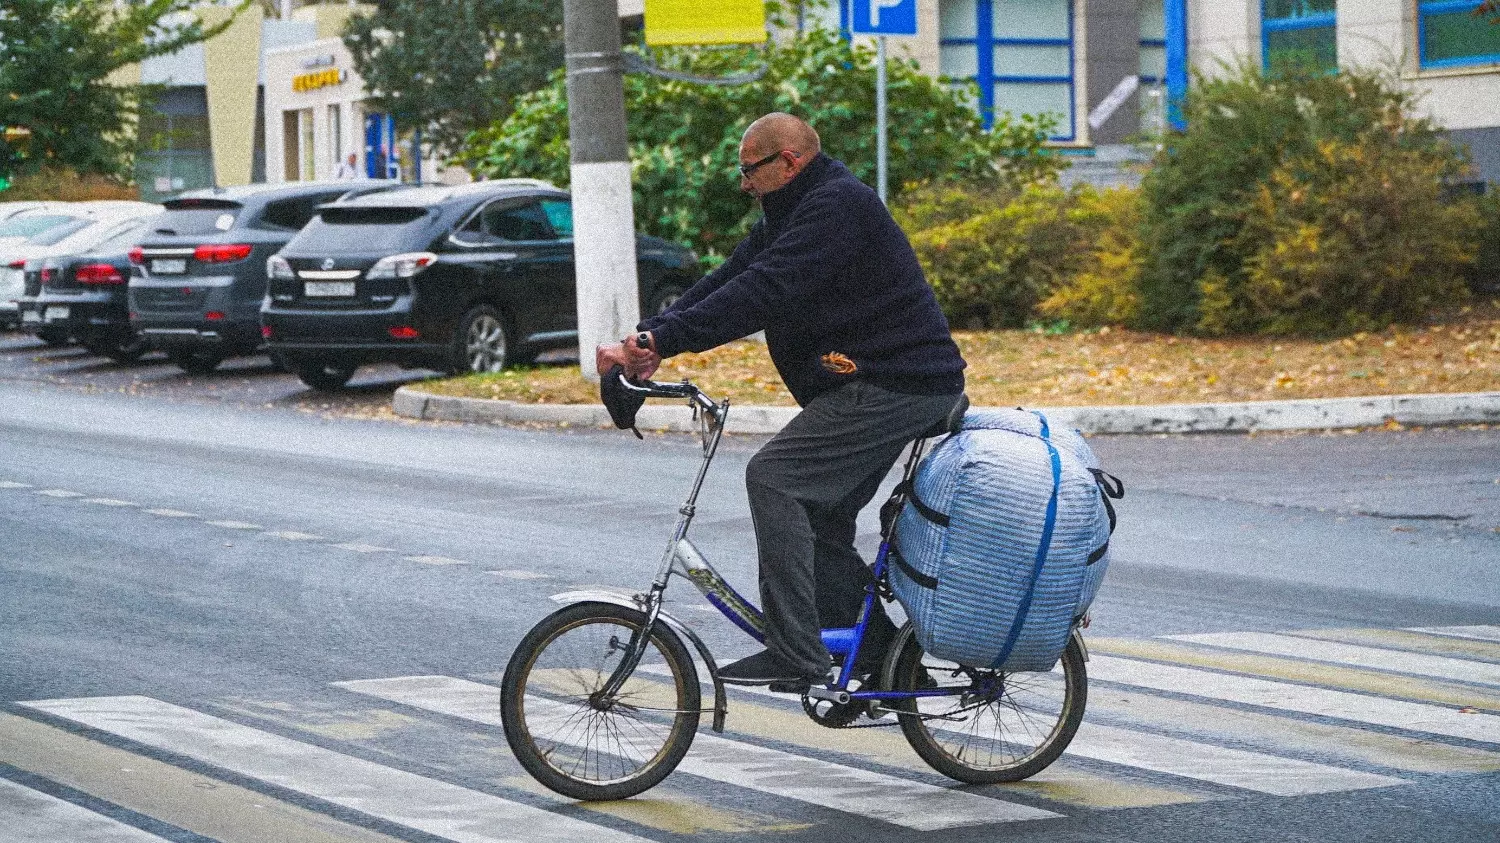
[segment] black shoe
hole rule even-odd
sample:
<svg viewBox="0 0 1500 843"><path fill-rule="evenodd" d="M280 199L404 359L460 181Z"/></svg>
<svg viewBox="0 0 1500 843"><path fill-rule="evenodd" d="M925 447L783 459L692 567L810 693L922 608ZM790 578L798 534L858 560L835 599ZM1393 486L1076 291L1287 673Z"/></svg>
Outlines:
<svg viewBox="0 0 1500 843"><path fill-rule="evenodd" d="M779 690L778 686L789 686L800 685L803 689L815 682L822 683L826 677L822 675L807 676L801 671L788 665L769 651L763 651L728 664L719 669L718 674L721 680L727 684L746 685L773 685L772 690Z"/></svg>
<svg viewBox="0 0 1500 843"><path fill-rule="evenodd" d="M896 637L898 630L882 610L870 618L852 672L853 676L867 677L879 670L890 646Z"/></svg>

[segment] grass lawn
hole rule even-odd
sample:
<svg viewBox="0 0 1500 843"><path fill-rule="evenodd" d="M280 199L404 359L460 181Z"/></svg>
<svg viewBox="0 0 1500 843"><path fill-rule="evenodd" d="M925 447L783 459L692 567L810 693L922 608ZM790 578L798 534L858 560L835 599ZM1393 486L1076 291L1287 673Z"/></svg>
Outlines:
<svg viewBox="0 0 1500 843"><path fill-rule="evenodd" d="M1419 327L1401 327L1329 341L1274 338L1203 339L1174 337L1116 329L1054 334L1021 330L954 333L967 362L967 393L978 406L1046 406L1224 402L1418 393L1500 391L1500 301L1487 301L1440 315ZM793 405L761 343L742 341L703 354L683 354L666 362L655 379L672 381L690 378L714 398L730 397L735 404ZM437 394L548 403L598 403L597 387L581 378L575 364L526 367L499 373L423 381L420 388Z"/></svg>

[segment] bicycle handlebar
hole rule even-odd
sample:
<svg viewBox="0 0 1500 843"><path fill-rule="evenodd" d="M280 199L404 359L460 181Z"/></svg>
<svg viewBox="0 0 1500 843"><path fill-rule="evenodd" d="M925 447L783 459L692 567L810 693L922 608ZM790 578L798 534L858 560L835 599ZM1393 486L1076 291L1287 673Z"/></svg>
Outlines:
<svg viewBox="0 0 1500 843"><path fill-rule="evenodd" d="M619 377L622 386L628 391L642 395L647 398L686 398L702 409L718 416L720 412L719 405L689 381L683 381L679 383L662 383L644 379L638 382L633 382L622 373Z"/></svg>

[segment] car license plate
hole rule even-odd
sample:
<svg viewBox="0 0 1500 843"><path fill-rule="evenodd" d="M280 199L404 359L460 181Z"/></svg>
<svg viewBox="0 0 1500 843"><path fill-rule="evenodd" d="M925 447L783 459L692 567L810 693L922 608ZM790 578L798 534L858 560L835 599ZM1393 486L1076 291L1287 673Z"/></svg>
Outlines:
<svg viewBox="0 0 1500 843"><path fill-rule="evenodd" d="M69 307L63 306L52 306L45 309L44 321L49 322L68 319L70 312Z"/></svg>
<svg viewBox="0 0 1500 843"><path fill-rule="evenodd" d="M180 274L185 272L187 261L181 258L167 259L158 258L151 261L151 272L158 274Z"/></svg>
<svg viewBox="0 0 1500 843"><path fill-rule="evenodd" d="M29 310L22 313L22 322L26 324L38 323L42 322L42 313L35 311Z"/></svg>
<svg viewBox="0 0 1500 843"><path fill-rule="evenodd" d="M354 297L356 290L356 285L354 281L306 281L305 286L305 297Z"/></svg>

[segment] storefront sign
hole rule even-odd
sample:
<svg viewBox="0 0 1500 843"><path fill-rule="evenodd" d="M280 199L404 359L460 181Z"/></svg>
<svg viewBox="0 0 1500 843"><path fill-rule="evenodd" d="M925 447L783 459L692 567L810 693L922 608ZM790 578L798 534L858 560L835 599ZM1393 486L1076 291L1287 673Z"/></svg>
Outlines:
<svg viewBox="0 0 1500 843"><path fill-rule="evenodd" d="M346 73L342 70L335 67L310 73L294 76L292 80L292 89L297 92L305 92L341 84L345 81Z"/></svg>

